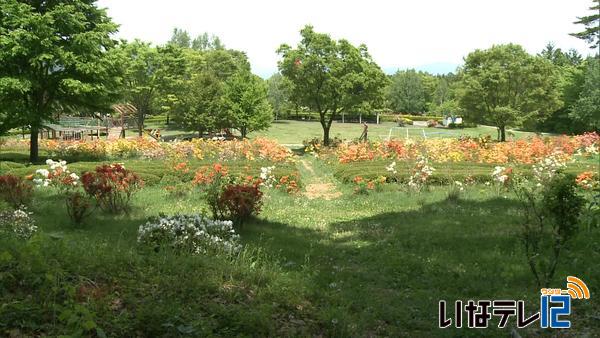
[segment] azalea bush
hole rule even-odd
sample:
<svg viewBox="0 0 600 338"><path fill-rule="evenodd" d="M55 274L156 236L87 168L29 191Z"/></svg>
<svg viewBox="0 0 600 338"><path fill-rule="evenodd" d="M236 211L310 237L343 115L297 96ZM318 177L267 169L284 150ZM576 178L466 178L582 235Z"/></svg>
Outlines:
<svg viewBox="0 0 600 338"><path fill-rule="evenodd" d="M591 171L587 171L580 173L576 178L576 184L580 187L585 190L592 190L597 189L600 187L600 183L598 178L598 174Z"/></svg>
<svg viewBox="0 0 600 338"><path fill-rule="evenodd" d="M290 194L298 193L300 189L299 181L299 175L297 171L289 175L283 175L276 181L275 188L280 189Z"/></svg>
<svg viewBox="0 0 600 338"><path fill-rule="evenodd" d="M28 182L22 178L14 175L9 174L7 175L0 175L0 198L12 206L12 207L17 208L23 205L27 205L31 201L33 193L32 192L32 185Z"/></svg>
<svg viewBox="0 0 600 338"><path fill-rule="evenodd" d="M409 187L417 191L420 191L428 186L429 179L435 170L431 165L430 167L427 157L421 155L417 160L411 174L408 184Z"/></svg>
<svg viewBox="0 0 600 338"><path fill-rule="evenodd" d="M224 188L219 198L218 206L222 214L224 214L230 219L241 225L252 216L260 213L262 205L262 198L263 194L257 184L230 184Z"/></svg>
<svg viewBox="0 0 600 338"><path fill-rule="evenodd" d="M213 220L199 214L194 215L175 215L171 216L161 215L158 217L152 218L147 222L139 227L137 240L140 245L148 247L158 252L167 249L183 254L205 254L219 252L224 252L230 254L238 252L241 248L239 241L239 236L235 231L231 221Z"/></svg>
<svg viewBox="0 0 600 338"><path fill-rule="evenodd" d="M84 173L81 178L85 192L96 200L99 206L105 210L113 213L117 213L127 211L130 207L131 196L143 187L144 183L142 179L135 173L126 169L122 164L116 163L111 164L106 164L96 167L95 171Z"/></svg>
<svg viewBox="0 0 600 338"><path fill-rule="evenodd" d="M532 166L533 171L533 175L540 185L550 180L562 169L566 168L566 164L568 157L564 154L560 152L555 152L541 160L536 164Z"/></svg>
<svg viewBox="0 0 600 338"><path fill-rule="evenodd" d="M381 176L375 179L366 179L360 176L356 176L352 181L354 185L354 194L367 194L371 191L377 191L381 190L386 181L386 176Z"/></svg>
<svg viewBox="0 0 600 338"><path fill-rule="evenodd" d="M564 157L581 156L587 157L597 155L600 144L600 135L596 133L586 133L586 134L570 137L564 136L544 138L538 137L533 137L527 140L522 140L494 143L485 138L466 138L454 139L448 138L393 140L381 142L363 142L357 143L351 142L341 143L336 149L319 148L320 155L334 159L341 163L348 163L378 159L417 160L423 153L433 162L439 163L452 162L467 162L501 164L505 163L526 164L536 163L554 153L562 153Z"/></svg>
<svg viewBox="0 0 600 338"><path fill-rule="evenodd" d="M492 182L496 185L498 194L499 194L502 189L508 190L510 186L513 181L514 171L513 173L513 168L501 166L496 166L491 174Z"/></svg>
<svg viewBox="0 0 600 338"><path fill-rule="evenodd" d="M0 234L11 236L14 236L21 239L29 239L36 233L38 229L32 217L32 213L28 211L26 207L21 206L15 210L9 210L0 212Z"/></svg>
<svg viewBox="0 0 600 338"><path fill-rule="evenodd" d="M80 140L71 141L45 140L40 141L40 148L48 152L51 156L63 158L104 160L109 159L139 158L152 159L210 159L218 161L244 160L266 160L270 162L285 162L292 161L293 155L289 149L272 140L262 138L238 140L218 140L196 139L189 141L160 142L153 139L141 138L84 141ZM21 141L11 141L11 148L27 148L29 143Z"/></svg>
<svg viewBox="0 0 600 338"><path fill-rule="evenodd" d="M214 219L223 219L223 211L220 206L220 199L225 187L232 182L232 178L228 174L228 168L220 163L215 163L212 167L205 166L196 171L194 179L192 183L200 188L204 198L209 207Z"/></svg>
<svg viewBox="0 0 600 338"><path fill-rule="evenodd" d="M93 207L89 197L83 193L80 178L77 174L71 172L68 167L67 162L63 160L55 161L49 158L46 162L48 169L38 169L32 178L35 185L41 188L51 187L55 188L64 195L66 205L67 213L72 221L76 224L81 224L85 218L93 213Z"/></svg>
<svg viewBox="0 0 600 338"><path fill-rule="evenodd" d="M81 224L84 220L86 218L91 215L94 209L89 197L83 193L79 191L68 191L65 196L66 200L67 212L71 220L76 224Z"/></svg>

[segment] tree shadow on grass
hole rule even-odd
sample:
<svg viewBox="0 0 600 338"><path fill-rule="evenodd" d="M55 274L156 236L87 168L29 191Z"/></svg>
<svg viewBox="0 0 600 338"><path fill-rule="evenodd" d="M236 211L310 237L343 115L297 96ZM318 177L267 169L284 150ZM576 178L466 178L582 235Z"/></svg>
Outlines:
<svg viewBox="0 0 600 338"><path fill-rule="evenodd" d="M291 272L301 265L309 266L304 271L311 273L310 285L325 316L341 316L345 322L339 322L339 327L354 328L343 333L349 335L389 335L394 336L419 333L424 334L476 334L462 331L438 331L438 304L439 300L498 299L526 299L528 312L533 312L538 305L538 294L523 253L518 235L520 219L518 202L509 199L498 198L483 201L465 200L445 200L402 212L385 213L361 219L330 224L329 233L270 222L249 225L241 234L251 240L256 239L264 249L282 257ZM594 264L585 252L574 252L580 262L576 264L561 264L555 278L561 286L564 274L583 274L589 264ZM509 332L497 330L496 335L505 335Z"/></svg>

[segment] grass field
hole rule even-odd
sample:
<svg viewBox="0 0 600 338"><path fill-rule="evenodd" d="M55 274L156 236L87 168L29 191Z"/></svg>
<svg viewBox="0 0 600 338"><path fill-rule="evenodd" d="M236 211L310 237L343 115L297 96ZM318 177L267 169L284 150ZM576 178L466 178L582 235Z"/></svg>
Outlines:
<svg viewBox="0 0 600 338"><path fill-rule="evenodd" d="M387 122L379 124L369 124L369 138L372 140L385 140L389 137L396 138L405 138L408 130L409 137L414 138L422 138L425 132L425 137L429 138L448 137L456 138L462 135L475 137L486 135L490 135L495 139L497 134L496 127L480 126L475 128L455 129L450 129L419 127L410 126L406 128L397 128L397 124L392 122ZM317 138L322 138L323 134L322 128L319 122L311 121L283 120L279 120L273 122L269 129L248 134L250 138L261 137L265 137L277 140L280 143L293 145L302 144L302 141ZM346 123L334 122L331 128L330 137L334 137L351 140L359 138L363 129L362 125L357 123ZM191 133L174 128L165 126L163 119L156 122L152 122L148 123L147 128L162 128L162 134L165 136L188 135ZM534 135L534 133L518 131L511 131L507 134L509 139L514 138L514 139L525 138Z"/></svg>
<svg viewBox="0 0 600 338"><path fill-rule="evenodd" d="M521 217L518 203L511 193L498 193L481 185L470 186L457 198L448 198L449 188L435 186L425 193L410 192L396 184L386 185L382 192L355 196L351 186L340 181L337 168L309 156L300 156L290 170L299 170L305 188L300 194L290 195L274 190L267 191L263 213L239 230L245 249L236 257L214 256L187 257L141 250L136 243L137 229L148 217L160 214L204 212L207 207L197 194L175 198L167 194L160 182L145 188L135 196L132 211L119 217L97 211L81 227L70 225L62 199L54 194L40 191L31 207L42 233L28 244L0 237L0 335L96 335L100 332L114 337L203 336L325 336L329 337L402 336L412 337L449 336L480 336L481 330L438 330L438 302L474 299L524 299L529 314L537 309L539 297L517 236ZM597 229L581 232L561 260L554 282L557 287L561 287L567 275L579 276L587 281L593 296L599 291L596 281L600 279L600 233ZM571 335L598 335L599 302L574 302ZM130 160L125 164L144 174L158 176L165 164L159 161ZM14 160L3 169L23 175L37 167L25 167L18 156L5 154L3 160ZM491 328L485 335L508 336L515 325L512 320L506 329ZM549 333L533 327L516 331L523 336L537 336ZM307 193L313 186L326 187L321 196ZM92 167L94 163L73 163L73 169L81 170Z"/></svg>

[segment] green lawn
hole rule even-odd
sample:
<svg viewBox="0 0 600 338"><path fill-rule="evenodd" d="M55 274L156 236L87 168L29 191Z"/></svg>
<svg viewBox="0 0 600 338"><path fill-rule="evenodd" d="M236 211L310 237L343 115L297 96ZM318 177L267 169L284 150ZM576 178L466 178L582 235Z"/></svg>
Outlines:
<svg viewBox="0 0 600 338"><path fill-rule="evenodd" d="M438 302L474 299L525 299L529 314L538 308L539 294L525 261L522 246L517 236L521 215L514 196L478 185L468 187L458 200L448 198L448 187L433 187L428 193L413 193L396 184L387 185L383 191L366 195L353 195L352 187L339 181L331 167L311 156L302 156L296 164L305 186L329 184L330 193L342 194L329 200L268 190L261 215L245 225L240 231L245 250L237 257L211 256L186 257L140 250L136 244L137 229L150 215L201 212L206 208L197 194L179 198L169 197L161 183L147 187L135 196L133 209L129 214L118 216L97 212L80 228L70 225L62 199L48 192L39 192L31 208L43 234L27 244L0 237L0 335L72 335L83 327L97 333L96 326L109 336L121 337L198 336L316 336L339 337L390 336L396 337L479 336L484 332L473 330L438 330ZM600 290L597 283L600 278L600 230L582 232L562 258L552 286L562 287L567 275L579 276L588 283L593 298ZM570 335L599 335L600 302L574 301ZM152 174L161 162L133 161L130 166ZM507 329L490 329L484 334L508 337L515 324L512 318ZM537 324L518 333L524 336L547 335ZM84 168L91 164L73 164Z"/></svg>
<svg viewBox="0 0 600 338"><path fill-rule="evenodd" d="M409 126L399 128L395 122L384 122L380 124L369 124L369 139L382 141L390 138L406 138L408 133L409 138L457 138L463 135L473 137L491 135L494 140L497 135L496 127L480 126L475 128L455 129L433 128ZM315 121L279 120L274 122L267 130L249 133L248 138L265 137L274 139L283 144L290 145L301 145L303 141L315 138L322 138L323 134L322 128L319 122ZM175 124L166 125L166 119L162 118L149 119L145 126L146 129L160 129L162 136L170 139L178 137L196 137L197 133L180 129ZM349 123L333 122L329 136L347 140L359 139L364 126L357 123ZM508 139L518 139L525 138L535 135L535 133L512 130L507 132ZM127 137L137 136L137 130L127 130ZM22 138L16 135L12 138Z"/></svg>
<svg viewBox="0 0 600 338"><path fill-rule="evenodd" d="M418 127L410 126L406 128L397 128L397 124L392 122L385 122L380 124L369 124L369 138L372 140L385 140L389 137L396 138L405 138L408 130L409 137L414 138L422 138L425 132L425 137L431 138L448 137L456 138L462 135L477 137L476 136L490 135L496 139L497 132L495 127L481 126L475 128L453 129ZM317 138L322 138L323 134L322 128L319 122L313 121L279 120L273 122L269 129L264 131L254 132L249 134L249 138L264 137L274 139L283 144L295 145L302 144L302 141ZM336 137L347 140L358 139L362 132L363 128L361 124L355 123L346 123L334 122L331 128L330 137ZM180 130L173 126L167 127L160 119L159 122L152 122L146 125L147 128L162 128L162 135L167 136L188 135L191 133ZM517 131L510 131L507 138L525 138L536 134L533 133Z"/></svg>

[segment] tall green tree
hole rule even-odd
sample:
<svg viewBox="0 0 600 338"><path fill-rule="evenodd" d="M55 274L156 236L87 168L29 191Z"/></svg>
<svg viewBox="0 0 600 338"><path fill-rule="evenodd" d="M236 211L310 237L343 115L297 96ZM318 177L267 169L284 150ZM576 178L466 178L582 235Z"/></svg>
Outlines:
<svg viewBox="0 0 600 338"><path fill-rule="evenodd" d="M469 117L476 122L494 125L498 128L499 140L506 141L506 128L520 126L529 121L545 119L552 112L561 107L560 94L556 85L557 78L554 65L549 61L540 57L529 55L521 46L512 44L494 46L490 49L471 52L465 59L459 93L459 103Z"/></svg>
<svg viewBox="0 0 600 338"><path fill-rule="evenodd" d="M276 73L267 80L268 88L268 99L273 109L276 120L289 114L289 113L294 107L292 96L292 85L287 78L278 73Z"/></svg>
<svg viewBox="0 0 600 338"><path fill-rule="evenodd" d="M574 105L578 99L582 90L585 76L586 63L578 52L574 50L564 52L559 48L557 48L550 42L539 55L540 56L550 61L555 67L557 78L556 84L561 96L562 105L543 121L537 121L534 127L537 130L559 133L580 133L586 130L584 125L574 119L570 115Z"/></svg>
<svg viewBox="0 0 600 338"><path fill-rule="evenodd" d="M576 66L582 63L583 59L581 55L574 49L572 49L564 53L561 48L555 47L553 43L548 43L544 49L539 55L544 58L548 59L550 61L555 65L560 67L569 66Z"/></svg>
<svg viewBox="0 0 600 338"><path fill-rule="evenodd" d="M38 159L38 136L40 128L45 120L51 120L55 114L64 109L78 109L105 110L116 100L120 69L117 57L111 52L116 43L110 36L117 31L117 25L113 23L104 10L97 7L95 0L49 1L27 1L5 0L0 3L0 110L11 118L19 119L30 126L30 160L35 163Z"/></svg>
<svg viewBox="0 0 600 338"><path fill-rule="evenodd" d="M148 43L137 40L130 42L123 42L120 46L120 54L124 71L123 76L123 93L126 100L136 107L136 123L139 136L143 136L144 123L148 114L157 110L162 98L167 98L172 92L176 82L181 78L185 69L184 60L181 49L172 43L162 47L153 47Z"/></svg>
<svg viewBox="0 0 600 338"><path fill-rule="evenodd" d="M594 13L587 16L579 17L575 23L584 25L586 27L583 31L576 33L570 34L585 41L590 44L590 49L599 48L598 52L600 53L600 0L593 0L593 4L589 9Z"/></svg>
<svg viewBox="0 0 600 338"><path fill-rule="evenodd" d="M330 131L333 120L342 112L350 112L366 105L379 106L383 100L383 91L387 78L368 53L366 45L355 47L346 40L333 40L329 35L315 32L312 26L306 26L300 32L302 39L295 49L285 43L279 47L278 52L282 57L278 64L280 72L293 84L295 95L301 105L308 107L319 114L319 120L323 130L323 140L325 145L329 145L330 139Z"/></svg>
<svg viewBox="0 0 600 338"><path fill-rule="evenodd" d="M206 32L197 36L192 39L190 35L186 30L178 28L174 28L171 38L168 43L173 44L181 48L189 48L200 51L215 50L221 50L225 49L225 45L221 41L219 37L214 35L209 36Z"/></svg>
<svg viewBox="0 0 600 338"><path fill-rule="evenodd" d="M250 65L244 53L233 50L216 49L204 50L184 49L186 67L184 73L183 80L175 93L169 97L171 103L168 107L176 123L185 129L197 132L200 137L206 132L214 131L219 129L233 127L230 120L223 110L223 91L225 82L237 73L250 73Z"/></svg>
<svg viewBox="0 0 600 338"><path fill-rule="evenodd" d="M192 49L197 50L203 51L210 50L220 50L225 49L225 45L221 41L219 37L215 35L209 36L206 32L193 39L191 46Z"/></svg>
<svg viewBox="0 0 600 338"><path fill-rule="evenodd" d="M214 74L207 72L200 72L192 75L185 88L185 92L178 96L174 118L177 123L185 129L197 132L200 138L207 131L212 131L226 126L222 112L222 106L223 84Z"/></svg>
<svg viewBox="0 0 600 338"><path fill-rule="evenodd" d="M224 86L223 97L223 110L229 125L238 130L244 139L248 133L255 131L263 130L269 127L273 119L273 115L272 108L268 101L266 84L261 78L248 72L239 72L228 79Z"/></svg>
<svg viewBox="0 0 600 338"><path fill-rule="evenodd" d="M408 113L421 113L425 111L427 106L427 90L423 82L423 76L413 69L410 70L398 71L393 75L391 77L391 82L387 91L387 100L389 104L389 108L395 112Z"/></svg>
<svg viewBox="0 0 600 338"><path fill-rule="evenodd" d="M573 106L569 115L572 118L587 131L596 131L600 130L600 59L596 58L589 58L582 90L578 99Z"/></svg>
<svg viewBox="0 0 600 338"><path fill-rule="evenodd" d="M191 45L192 40L188 32L182 29L176 28L174 28L171 38L168 43L173 44L181 48L189 48Z"/></svg>

